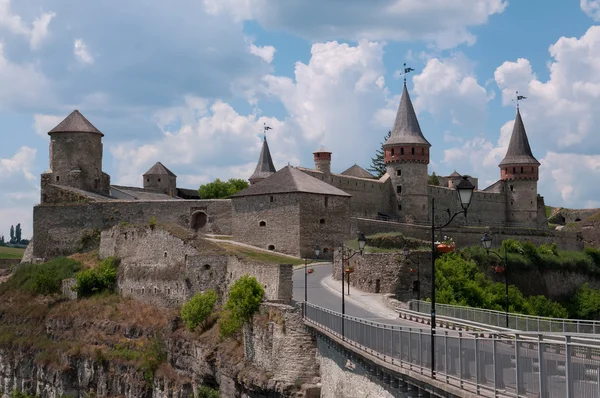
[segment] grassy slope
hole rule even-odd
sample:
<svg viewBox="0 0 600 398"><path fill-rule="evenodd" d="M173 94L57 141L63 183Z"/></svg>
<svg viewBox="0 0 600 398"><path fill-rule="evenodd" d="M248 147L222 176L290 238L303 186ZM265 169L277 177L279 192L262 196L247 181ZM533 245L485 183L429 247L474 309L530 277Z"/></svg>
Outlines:
<svg viewBox="0 0 600 398"><path fill-rule="evenodd" d="M226 250L227 253L242 256L254 260L277 264L289 264L296 265L305 263L303 259L297 259L285 256L282 256L276 253L268 253L250 248L227 243L228 242L218 242L217 244Z"/></svg>
<svg viewBox="0 0 600 398"><path fill-rule="evenodd" d="M25 249L8 247L0 247L0 258L15 259L21 259L23 256Z"/></svg>

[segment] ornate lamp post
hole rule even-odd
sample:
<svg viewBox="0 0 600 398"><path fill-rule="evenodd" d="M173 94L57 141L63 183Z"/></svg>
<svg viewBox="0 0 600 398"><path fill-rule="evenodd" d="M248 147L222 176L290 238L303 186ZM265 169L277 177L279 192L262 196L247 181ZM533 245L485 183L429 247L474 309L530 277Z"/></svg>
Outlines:
<svg viewBox="0 0 600 398"><path fill-rule="evenodd" d="M460 182L455 186L462 209L452 215L451 214L450 209L446 209L450 218L443 226L435 226L435 198L432 196L431 235L431 318L430 322L431 330L431 377L435 379L435 339L436 329L435 288L435 230L444 228L450 224L457 215L462 214L466 217L467 215L467 211L472 199L474 188L474 186L465 175Z"/></svg>
<svg viewBox="0 0 600 398"><path fill-rule="evenodd" d="M491 250L493 237L487 233L485 233L481 240L482 247L486 250L488 257L490 253L491 253L498 257L504 263L503 270L505 278L505 301L506 323L506 328L509 328L509 305L508 282L508 268L507 255L506 248L504 248L504 257L502 257L496 252Z"/></svg>
<svg viewBox="0 0 600 398"><path fill-rule="evenodd" d="M305 299L305 303L307 303L308 302L307 297L307 276L308 274L307 265L313 262L314 262L314 260L308 261L307 257L304 259L305 279L304 287L305 293L304 297ZM320 254L320 250L319 246L315 243L314 251L315 257L316 258L318 258Z"/></svg>
<svg viewBox="0 0 600 398"><path fill-rule="evenodd" d="M345 247L343 243L341 249L342 260L341 265L342 265L341 274L342 310L342 322L341 329L342 333L342 338L344 338L344 322L345 308L344 285L344 275L346 267L346 264L349 264L349 260L354 256L358 254L362 255L364 248L366 245L367 240L364 234L359 232L357 240L358 242L359 251L354 251L351 255L350 253L351 249Z"/></svg>

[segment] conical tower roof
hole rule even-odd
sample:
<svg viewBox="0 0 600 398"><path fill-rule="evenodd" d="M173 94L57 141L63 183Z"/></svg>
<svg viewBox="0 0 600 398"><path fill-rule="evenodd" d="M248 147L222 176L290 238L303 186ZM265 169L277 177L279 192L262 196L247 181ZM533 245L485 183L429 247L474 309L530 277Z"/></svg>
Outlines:
<svg viewBox="0 0 600 398"><path fill-rule="evenodd" d="M57 133L72 133L77 132L101 134L99 135L104 136L104 134L102 133L85 118L78 110L75 110L60 123L48 133L49 135Z"/></svg>
<svg viewBox="0 0 600 398"><path fill-rule="evenodd" d="M143 174L143 176L156 175L167 175L176 177L176 175L167 168L160 162L157 162L155 165L150 168L147 172Z"/></svg>
<svg viewBox="0 0 600 398"><path fill-rule="evenodd" d="M259 158L258 163L254 172L249 179L251 181L260 179L264 179L270 176L276 172L272 159L267 141L265 136Z"/></svg>
<svg viewBox="0 0 600 398"><path fill-rule="evenodd" d="M429 142L425 138L422 133L405 83L404 85L399 107L396 116L393 128L390 137L384 145L409 144L419 144L431 146Z"/></svg>
<svg viewBox="0 0 600 398"><path fill-rule="evenodd" d="M533 156L519 109L517 109L516 117L511 137L506 155L499 165L500 167L511 164L533 164L540 165L537 159Z"/></svg>

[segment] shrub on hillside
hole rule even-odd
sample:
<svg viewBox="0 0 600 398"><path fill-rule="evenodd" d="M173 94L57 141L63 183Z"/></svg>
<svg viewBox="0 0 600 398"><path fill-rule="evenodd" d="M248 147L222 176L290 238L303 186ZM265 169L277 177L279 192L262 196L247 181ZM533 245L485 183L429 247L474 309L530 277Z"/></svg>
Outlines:
<svg viewBox="0 0 600 398"><path fill-rule="evenodd" d="M200 398L219 398L220 394L218 389L215 389L210 387L204 386L200 386L197 390L197 397Z"/></svg>
<svg viewBox="0 0 600 398"><path fill-rule="evenodd" d="M240 329L243 324L251 319L258 310L264 294L264 289L255 277L244 275L231 286L228 299L225 305L225 311L221 315L219 321L220 332L223 337L228 337Z"/></svg>
<svg viewBox="0 0 600 398"><path fill-rule="evenodd" d="M118 259L112 257L108 257L101 261L100 265L95 269L87 269L80 272L76 275L76 284L74 290L78 292L78 296L84 297L107 290L112 290L116 282L117 276Z"/></svg>
<svg viewBox="0 0 600 398"><path fill-rule="evenodd" d="M204 293L198 293L182 306L181 313L181 317L188 328L193 331L200 325L201 330L205 330L207 326L206 322L213 311L218 298L217 293L213 290L209 290Z"/></svg>
<svg viewBox="0 0 600 398"><path fill-rule="evenodd" d="M61 280L73 277L76 272L80 269L80 263L74 260L62 257L59 257L43 264L30 264L19 266L8 280L4 283L0 285L0 291L15 290L24 290L36 294L48 295L51 294L57 294L61 292Z"/></svg>

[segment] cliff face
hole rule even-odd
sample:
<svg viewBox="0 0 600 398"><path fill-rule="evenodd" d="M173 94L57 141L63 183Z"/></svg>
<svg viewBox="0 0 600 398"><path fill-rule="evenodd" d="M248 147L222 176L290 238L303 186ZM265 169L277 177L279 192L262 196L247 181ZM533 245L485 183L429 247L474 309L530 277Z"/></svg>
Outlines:
<svg viewBox="0 0 600 398"><path fill-rule="evenodd" d="M173 310L162 309L130 299L111 295L73 301L51 300L39 296L29 297L14 293L4 293L0 305L0 392L9 393L15 389L44 398L93 396L138 398L163 397L175 398L192 397L199 386L218 388L222 397L237 397L242 396L299 397L306 396L306 389L301 389L299 383L289 382L289 378L279 378L277 372L269 373L245 360L242 337L220 341L216 325L200 335L186 331Z"/></svg>

